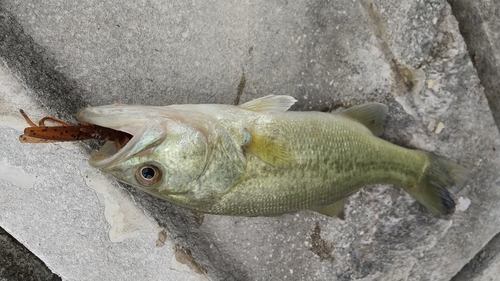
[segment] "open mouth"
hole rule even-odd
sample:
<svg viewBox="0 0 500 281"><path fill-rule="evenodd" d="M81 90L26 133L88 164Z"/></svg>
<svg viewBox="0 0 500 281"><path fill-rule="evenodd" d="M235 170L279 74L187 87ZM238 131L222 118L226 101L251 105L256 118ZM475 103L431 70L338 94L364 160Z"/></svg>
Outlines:
<svg viewBox="0 0 500 281"><path fill-rule="evenodd" d="M104 138L98 138L107 142L94 154L93 154L89 160L89 163L93 166L98 168L103 167L120 160L124 158L129 150L135 141L132 135L125 132L103 127L94 125L94 129L97 126L99 129L104 128L106 132L114 134L113 135L109 134L104 135L103 134Z"/></svg>
<svg viewBox="0 0 500 281"><path fill-rule="evenodd" d="M120 127L122 130L106 128L106 130L111 130L105 136L110 136L112 132L114 137L108 140L88 161L91 165L100 169L112 169L115 164L121 163L136 155L147 153L165 138L165 131L159 123L155 122L148 122L140 127L130 126L126 128L124 127Z"/></svg>
<svg viewBox="0 0 500 281"><path fill-rule="evenodd" d="M20 141L26 143L40 143L66 141L77 141L89 139L103 140L107 142L88 160L91 165L100 169L111 168L115 164L141 152L146 151L165 138L165 130L157 120L162 114L161 107L151 107L115 104L109 106L91 107L80 110L77 114L77 118L82 124L73 125L51 117L44 117L36 125L21 109L20 111L29 126L24 130L24 134L19 137ZM54 123L49 126L45 123Z"/></svg>
<svg viewBox="0 0 500 281"><path fill-rule="evenodd" d="M123 131L92 124L87 125L81 125L79 130L89 135L93 139L109 141L114 142L117 151L123 147L132 139L133 135L129 133Z"/></svg>

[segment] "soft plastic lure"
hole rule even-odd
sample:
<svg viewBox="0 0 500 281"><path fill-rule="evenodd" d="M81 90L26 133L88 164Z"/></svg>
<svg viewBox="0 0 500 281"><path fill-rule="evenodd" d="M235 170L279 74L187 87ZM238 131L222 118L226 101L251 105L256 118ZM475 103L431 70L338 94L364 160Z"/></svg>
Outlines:
<svg viewBox="0 0 500 281"><path fill-rule="evenodd" d="M109 141L114 141L117 150L126 145L126 143L133 137L130 134L101 126L90 124L86 124L72 125L63 121L50 117L44 117L39 121L38 125L33 122L21 108L20 112L26 121L31 126L24 129L24 134L19 137L20 142L25 143L41 143L65 141L76 141L89 139L93 139ZM57 126L48 126L44 124L48 121L61 125Z"/></svg>

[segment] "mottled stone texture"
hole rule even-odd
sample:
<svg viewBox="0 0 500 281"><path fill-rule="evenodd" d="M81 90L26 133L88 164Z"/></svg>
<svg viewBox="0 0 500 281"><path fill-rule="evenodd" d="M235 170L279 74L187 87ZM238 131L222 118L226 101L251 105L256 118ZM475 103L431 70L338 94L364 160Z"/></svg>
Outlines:
<svg viewBox="0 0 500 281"><path fill-rule="evenodd" d="M0 3L0 57L3 63L23 84L27 91L2 93L2 144L0 162L9 171L23 171L33 184L0 175L0 192L11 197L0 197L0 225L16 236L57 274L69 279L97 277L82 270L97 263L103 268L112 268L117 281L133 275L155 277L160 267L167 274L185 274L194 279L246 280L449 280L500 230L497 220L500 214L499 159L500 137L489 107L496 108L485 96L450 6L445 0L267 1L146 1L142 2L89 0L74 2L5 0ZM17 106L28 106L29 100L19 101L21 95L34 97L33 113L44 114L40 104L53 115L73 121L78 108L117 102L162 105L177 103L239 103L268 94L289 94L299 100L292 110L328 110L374 101L389 105L386 131L382 137L403 146L428 150L448 157L469 168L473 175L467 186L454 196L458 203L457 212L449 218L434 218L401 189L385 185L366 187L349 199L344 221L307 211L275 217L229 217L194 214L126 186L119 186L84 164L84 160L91 151L88 145L25 146L16 142L23 120L11 110ZM478 59L496 63L482 54ZM121 233L122 241L111 234ZM143 218L141 223L129 217Z"/></svg>
<svg viewBox="0 0 500 281"><path fill-rule="evenodd" d="M454 15L460 23L460 31L466 42L469 54L477 70L478 75L480 79L497 125L500 126L500 28L500 4L496 1L492 0L478 1L456 0L448 0L453 10Z"/></svg>
<svg viewBox="0 0 500 281"><path fill-rule="evenodd" d="M0 248L0 280L49 280L54 281L61 280L61 278L51 272L45 265L45 264L30 252L21 244L17 241L4 230L0 228L0 241L2 246Z"/></svg>

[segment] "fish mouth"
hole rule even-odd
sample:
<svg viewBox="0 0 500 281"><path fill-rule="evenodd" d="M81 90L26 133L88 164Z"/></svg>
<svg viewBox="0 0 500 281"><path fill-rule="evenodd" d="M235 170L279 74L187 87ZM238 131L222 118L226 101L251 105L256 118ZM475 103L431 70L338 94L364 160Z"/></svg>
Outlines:
<svg viewBox="0 0 500 281"><path fill-rule="evenodd" d="M140 152L150 148L164 138L165 133L157 118L150 119L150 114L144 114L144 106L134 106L117 104L115 105L96 107L91 107L80 110L77 114L77 118L80 122L93 125L99 139L106 140L106 143L94 154L90 157L89 162L90 165L104 171L110 170L116 165L125 161L132 156ZM149 113L153 112L150 109Z"/></svg>
<svg viewBox="0 0 500 281"><path fill-rule="evenodd" d="M129 151L131 146L133 146L133 142L138 138L131 136L130 140L126 141L123 146L117 145L115 141L106 141L102 147L88 159L91 166L101 169L103 169L124 160L127 154L126 152Z"/></svg>

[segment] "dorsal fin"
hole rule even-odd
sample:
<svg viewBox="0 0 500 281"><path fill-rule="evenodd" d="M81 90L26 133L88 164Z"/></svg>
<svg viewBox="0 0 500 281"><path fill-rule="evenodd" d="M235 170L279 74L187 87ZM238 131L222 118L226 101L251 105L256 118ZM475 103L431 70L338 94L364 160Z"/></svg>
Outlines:
<svg viewBox="0 0 500 281"><path fill-rule="evenodd" d="M252 100L241 105L240 106L241 108L257 112L266 113L282 113L288 110L297 100L291 96L285 95L269 95L256 99Z"/></svg>
<svg viewBox="0 0 500 281"><path fill-rule="evenodd" d="M374 135L379 136L383 133L383 122L388 111L388 109L386 105L379 103L368 103L363 105L355 106L340 112L340 114L345 116L360 123L369 129Z"/></svg>

